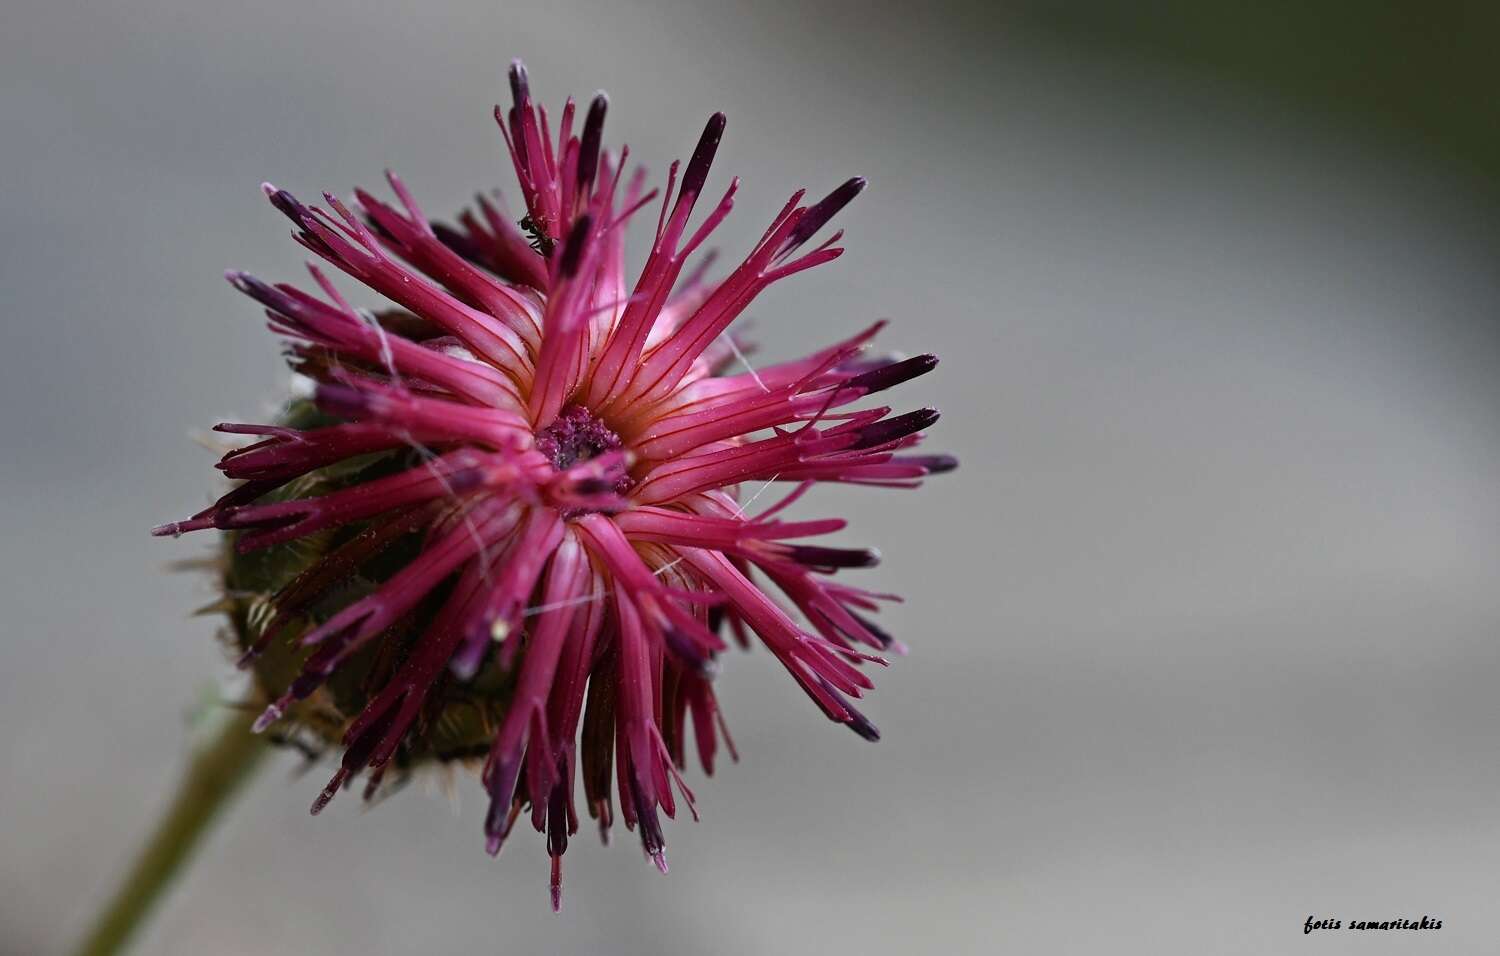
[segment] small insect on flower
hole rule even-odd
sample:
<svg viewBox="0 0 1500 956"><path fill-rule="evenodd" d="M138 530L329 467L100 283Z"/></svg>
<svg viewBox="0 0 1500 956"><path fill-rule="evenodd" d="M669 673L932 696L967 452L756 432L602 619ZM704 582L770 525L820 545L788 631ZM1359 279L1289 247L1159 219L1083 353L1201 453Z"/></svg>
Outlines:
<svg viewBox="0 0 1500 956"><path fill-rule="evenodd" d="M948 455L907 454L939 414L855 405L934 368L934 356L882 360L863 354L881 323L800 360L730 374L743 356L729 326L769 284L839 257L841 232L807 246L866 183L854 177L815 203L795 192L744 260L718 282L706 279L711 253L681 274L733 206L738 180L691 226L726 124L712 115L686 167L670 166L649 252L633 287L624 274L625 227L655 199L640 169L627 176L628 152L601 148L607 98L593 99L576 134L574 101L565 103L555 134L518 61L509 71L513 105L495 112L527 206L519 224L485 196L452 227L430 222L398 177L388 176L397 205L357 189L350 205L325 192L323 208L268 185L263 190L309 252L395 304L375 313L351 306L320 265L308 265L320 295L232 271L229 283L262 305L309 389L276 424L219 424L218 431L254 440L225 454L217 468L237 485L203 512L154 530L160 536L212 528L229 532L224 574L232 639L265 704L255 729L303 747L343 746L342 764L312 807L314 813L363 773L367 800L421 764L482 759L487 851L497 853L523 810L548 842L554 908L560 904L561 858L578 826L574 779L581 779L587 809L606 837L617 809L659 869L666 870L661 819L694 800L684 782L689 724L703 770L710 774L725 730L712 683L726 632L744 647L755 634L827 716L872 741L879 733L852 702L873 685L860 666L902 646L867 616L884 596L833 580L836 571L874 566L876 551L799 543L844 529L842 519L786 520L782 512L820 481L907 488L957 465ZM753 515L754 500L774 481L789 490Z"/></svg>

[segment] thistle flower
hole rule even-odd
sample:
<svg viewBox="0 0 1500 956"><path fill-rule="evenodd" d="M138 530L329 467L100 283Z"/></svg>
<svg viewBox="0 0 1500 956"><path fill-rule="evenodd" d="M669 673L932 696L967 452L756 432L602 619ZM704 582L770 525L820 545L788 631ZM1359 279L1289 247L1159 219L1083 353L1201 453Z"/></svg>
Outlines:
<svg viewBox="0 0 1500 956"><path fill-rule="evenodd" d="M907 487L956 465L950 456L909 454L938 412L854 406L934 367L935 357L871 358L863 353L881 324L799 360L728 374L741 351L729 327L767 285L839 257L841 232L809 248L818 233L866 184L856 177L810 205L794 193L744 260L718 282L707 280L711 252L683 279L683 270L731 210L739 180L692 226L726 122L711 116L685 169L672 163L646 263L632 286L624 273L625 226L655 199L640 169L627 177L628 151L601 148L607 98L595 97L575 134L575 102L567 101L555 134L518 61L509 72L513 107L495 111L527 208L517 226L487 197L451 227L430 222L398 177L388 176L396 205L358 189L350 206L325 192L326 209L305 204L283 189L263 187L304 248L397 305L381 313L353 308L319 265L308 265L320 295L231 271L230 284L262 305L309 390L276 424L218 424L217 431L255 439L225 454L217 468L238 484L205 511L154 530L162 536L215 527L230 532L225 601L243 666L253 670L266 707L254 727L287 742L342 744L342 763L312 807L314 813L362 774L367 799L381 791L385 775L432 761L483 759L486 849L496 854L523 810L548 842L554 907L559 906L562 855L578 826L574 779L606 838L616 809L660 870L666 870L661 817L694 800L683 780L689 724L705 774L728 739L712 687L725 631L745 646L754 634L829 718L874 741L879 733L853 703L873 684L859 666L904 649L868 617L883 596L834 580L834 572L875 565L876 551L805 543L845 527L839 518L791 521L778 516L818 482ZM752 516L742 488L777 482L790 492Z"/></svg>

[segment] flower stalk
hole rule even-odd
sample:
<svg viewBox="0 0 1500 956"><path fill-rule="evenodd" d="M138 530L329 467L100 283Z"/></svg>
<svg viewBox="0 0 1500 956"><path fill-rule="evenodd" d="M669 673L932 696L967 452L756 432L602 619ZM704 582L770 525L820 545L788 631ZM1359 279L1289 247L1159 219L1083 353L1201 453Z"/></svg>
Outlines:
<svg viewBox="0 0 1500 956"><path fill-rule="evenodd" d="M230 708L220 717L209 738L195 750L176 795L82 945L76 950L77 956L108 956L123 952L179 874L214 820L249 779L271 749L264 738L250 732L254 712Z"/></svg>

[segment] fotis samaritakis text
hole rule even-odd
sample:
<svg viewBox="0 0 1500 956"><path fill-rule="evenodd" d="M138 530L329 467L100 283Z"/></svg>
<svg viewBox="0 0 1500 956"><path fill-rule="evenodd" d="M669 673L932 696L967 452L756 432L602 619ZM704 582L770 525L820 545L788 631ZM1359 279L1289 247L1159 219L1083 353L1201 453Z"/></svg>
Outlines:
<svg viewBox="0 0 1500 956"><path fill-rule="evenodd" d="M1334 918L1321 918L1311 915L1306 920L1303 928L1305 936L1319 930L1349 930L1360 931L1437 930L1443 928L1442 920L1423 915L1419 919L1401 918L1397 919L1353 920L1345 920Z"/></svg>

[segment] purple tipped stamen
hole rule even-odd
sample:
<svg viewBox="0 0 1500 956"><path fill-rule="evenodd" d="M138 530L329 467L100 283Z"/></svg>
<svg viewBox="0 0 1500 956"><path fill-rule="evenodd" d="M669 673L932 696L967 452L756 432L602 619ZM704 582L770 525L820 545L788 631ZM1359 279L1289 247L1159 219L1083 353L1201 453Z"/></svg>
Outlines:
<svg viewBox="0 0 1500 956"><path fill-rule="evenodd" d="M708 121L683 176L681 188L681 194L685 196L691 195L695 196L702 191L726 126L727 118L722 112L715 112Z"/></svg>
<svg viewBox="0 0 1500 956"><path fill-rule="evenodd" d="M877 566L880 561L880 553L873 549L849 549L800 545L789 548L789 555L793 561L810 567L823 568L868 568Z"/></svg>
<svg viewBox="0 0 1500 956"><path fill-rule="evenodd" d="M890 364L855 376L845 383L847 387L858 388L868 393L883 391L932 371L938 364L937 356L926 354Z"/></svg>
<svg viewBox="0 0 1500 956"><path fill-rule="evenodd" d="M583 135L580 145L577 180L581 191L585 191L594 181L599 162L603 127L609 99L602 92L592 100L585 122Z"/></svg>
<svg viewBox="0 0 1500 956"><path fill-rule="evenodd" d="M955 456L946 454L901 456L901 461L917 465L925 469L928 474L942 474L956 470L959 465L959 461Z"/></svg>
<svg viewBox="0 0 1500 956"><path fill-rule="evenodd" d="M936 409L924 408L892 418L882 420L858 429L858 438L852 449L857 450L871 449L897 441L929 427L938 420L940 414Z"/></svg>
<svg viewBox="0 0 1500 956"><path fill-rule="evenodd" d="M823 199L809 208L799 221L787 240L788 247L794 248L803 244L815 234L856 197L861 193L867 184L867 180L862 177L853 177L842 184Z"/></svg>
<svg viewBox="0 0 1500 956"><path fill-rule="evenodd" d="M589 232L592 226L591 216L585 214L576 221L567 238L559 264L559 277L564 278L573 278L577 273L580 261L589 238Z"/></svg>
<svg viewBox="0 0 1500 956"><path fill-rule="evenodd" d="M509 84L513 99L514 106L518 109L523 108L530 98L528 73L524 64L520 59L512 60L508 73Z"/></svg>

